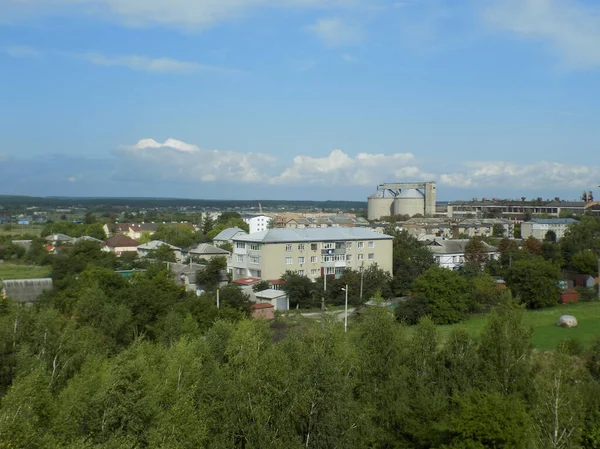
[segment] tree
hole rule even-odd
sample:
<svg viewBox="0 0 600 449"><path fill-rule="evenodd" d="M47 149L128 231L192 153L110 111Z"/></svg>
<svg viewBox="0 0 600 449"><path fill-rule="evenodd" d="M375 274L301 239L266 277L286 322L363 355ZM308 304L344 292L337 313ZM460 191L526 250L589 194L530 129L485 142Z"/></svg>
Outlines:
<svg viewBox="0 0 600 449"><path fill-rule="evenodd" d="M465 250L464 257L466 262L473 263L480 267L488 260L488 256L483 238L479 236L475 236L470 239L465 246Z"/></svg>
<svg viewBox="0 0 600 449"><path fill-rule="evenodd" d="M557 236L555 231L551 230L550 230L545 234L544 239L544 241L547 242L556 243L557 241Z"/></svg>
<svg viewBox="0 0 600 449"><path fill-rule="evenodd" d="M505 226L499 223L495 223L492 228L492 236L496 238L500 238L504 237L506 232L504 227Z"/></svg>
<svg viewBox="0 0 600 449"><path fill-rule="evenodd" d="M543 254L542 244L539 240L532 236L530 236L523 242L523 249L525 253L531 256L539 256Z"/></svg>
<svg viewBox="0 0 600 449"><path fill-rule="evenodd" d="M215 291L221 280L221 275L222 271L227 269L227 262L226 257L220 256L218 257L214 257L208 261L207 265L202 269L198 270L196 277L196 282L200 285L207 291Z"/></svg>
<svg viewBox="0 0 600 449"><path fill-rule="evenodd" d="M315 285L309 278L291 271L287 271L280 277L284 282L282 287L289 297L291 307L296 306L304 308L315 306L317 302L314 297Z"/></svg>
<svg viewBox="0 0 600 449"><path fill-rule="evenodd" d="M176 258L174 250L168 245L163 244L157 248L149 252L148 256L150 259L154 259L165 262L176 262Z"/></svg>
<svg viewBox="0 0 600 449"><path fill-rule="evenodd" d="M560 296L559 291L558 284L561 279L561 273L560 268L551 262L547 261L540 257L534 257L527 259L519 260L513 263L507 271L505 279L513 294L517 298L530 309L549 307L558 304Z"/></svg>
<svg viewBox="0 0 600 449"><path fill-rule="evenodd" d="M593 252L589 250L583 250L572 256L571 262L571 266L580 273L585 274L593 275L597 275L598 271L598 256Z"/></svg>
<svg viewBox="0 0 600 449"><path fill-rule="evenodd" d="M202 227L201 227L203 235L208 235L212 230L214 226L214 221L207 212L202 220Z"/></svg>
<svg viewBox="0 0 600 449"><path fill-rule="evenodd" d="M460 321L464 318L467 310L468 304L467 283L465 279L456 272L434 265L416 279L414 285L414 289L417 294L426 298L428 307L431 311L431 317L434 323L439 324L448 324Z"/></svg>
<svg viewBox="0 0 600 449"><path fill-rule="evenodd" d="M85 235L93 237L101 240L105 240L106 238L106 234L105 232L102 224L98 222L96 222L89 224L85 225L84 231L83 232Z"/></svg>
<svg viewBox="0 0 600 449"><path fill-rule="evenodd" d="M198 237L194 231L190 227L183 224L174 224L166 225L164 224L159 226L153 237L156 240L160 240L180 248L185 248L191 246L198 241Z"/></svg>
<svg viewBox="0 0 600 449"><path fill-rule="evenodd" d="M600 219L595 217L582 216L580 222L569 226L560 242L565 261L569 264L576 253L586 250L591 250L597 253L600 253Z"/></svg>
<svg viewBox="0 0 600 449"><path fill-rule="evenodd" d="M93 224L97 222L97 217L91 212L89 212L85 214L83 222L85 225L89 225Z"/></svg>
<svg viewBox="0 0 600 449"><path fill-rule="evenodd" d="M261 280L252 286L252 288L254 292L258 292L266 290L270 288L270 283L266 280Z"/></svg>
<svg viewBox="0 0 600 449"><path fill-rule="evenodd" d="M393 229L387 229L386 234L394 236L393 247L393 270L394 276L391 285L393 292L398 295L404 295L410 293L413 283L418 276L422 274L429 268L435 264L435 258L426 245L419 241L408 233L406 230L400 231Z"/></svg>

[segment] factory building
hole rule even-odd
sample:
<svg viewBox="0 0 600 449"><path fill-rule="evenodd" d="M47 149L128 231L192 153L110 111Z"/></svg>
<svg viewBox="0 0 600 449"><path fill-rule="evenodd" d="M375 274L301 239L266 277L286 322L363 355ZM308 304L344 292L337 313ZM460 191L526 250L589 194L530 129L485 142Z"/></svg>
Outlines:
<svg viewBox="0 0 600 449"><path fill-rule="evenodd" d="M376 192L368 198L368 220L378 220L385 216L406 215L412 217L418 214L424 216L434 216L436 212L436 186L435 182L409 182L405 183L387 183L379 185Z"/></svg>

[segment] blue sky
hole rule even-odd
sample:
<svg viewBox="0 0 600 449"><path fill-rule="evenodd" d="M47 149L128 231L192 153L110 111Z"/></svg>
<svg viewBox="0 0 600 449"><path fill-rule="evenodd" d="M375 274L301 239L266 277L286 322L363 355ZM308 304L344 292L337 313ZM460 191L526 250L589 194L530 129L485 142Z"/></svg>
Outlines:
<svg viewBox="0 0 600 449"><path fill-rule="evenodd" d="M600 182L598 156L600 105L600 3L589 0L407 0L0 0L0 193L36 195L145 196L239 199L365 199L380 182L436 180L439 199L464 199L474 197L578 197L583 189L594 189Z"/></svg>

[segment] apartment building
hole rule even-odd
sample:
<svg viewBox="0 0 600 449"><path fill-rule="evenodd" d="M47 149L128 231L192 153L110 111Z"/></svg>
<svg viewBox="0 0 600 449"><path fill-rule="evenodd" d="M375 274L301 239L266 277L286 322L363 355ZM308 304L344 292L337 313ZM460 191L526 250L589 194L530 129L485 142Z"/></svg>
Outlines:
<svg viewBox="0 0 600 449"><path fill-rule="evenodd" d="M249 276L269 280L279 279L286 271L294 271L311 279L320 278L323 274L332 275L340 275L346 268L357 269L376 263L381 268L392 273L392 245L393 237L362 228L355 227L341 228L272 229L252 234L237 234L232 238L234 250L229 267L234 280Z"/></svg>
<svg viewBox="0 0 600 449"><path fill-rule="evenodd" d="M571 218L551 218L547 219L533 219L527 222L521 223L521 235L523 239L525 239L532 236L540 240L544 240L548 232L552 231L556 234L556 239L560 240L564 235L569 226L572 225L578 221Z"/></svg>

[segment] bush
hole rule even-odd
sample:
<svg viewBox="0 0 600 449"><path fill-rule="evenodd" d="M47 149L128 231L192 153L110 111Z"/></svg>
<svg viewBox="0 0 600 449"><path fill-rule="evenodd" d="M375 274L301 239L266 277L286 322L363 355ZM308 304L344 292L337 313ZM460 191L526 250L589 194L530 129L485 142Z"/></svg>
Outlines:
<svg viewBox="0 0 600 449"><path fill-rule="evenodd" d="M414 296L409 298L405 301L400 303L395 310L396 318L401 321L409 325L416 325L422 318L431 314L431 310L428 304L428 300L422 296Z"/></svg>

